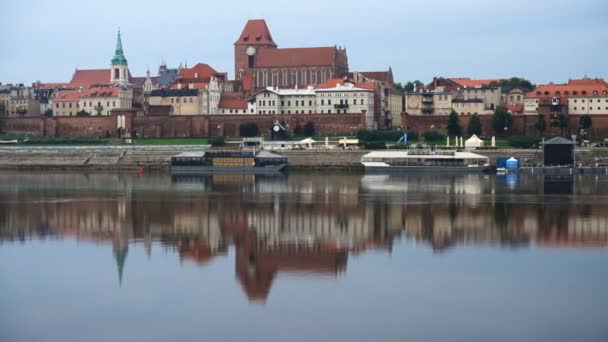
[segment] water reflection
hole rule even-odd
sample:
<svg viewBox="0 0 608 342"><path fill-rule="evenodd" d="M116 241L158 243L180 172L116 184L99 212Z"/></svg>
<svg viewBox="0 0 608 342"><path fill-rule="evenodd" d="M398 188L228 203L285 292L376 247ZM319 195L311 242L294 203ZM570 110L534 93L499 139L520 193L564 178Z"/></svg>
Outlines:
<svg viewBox="0 0 608 342"><path fill-rule="evenodd" d="M549 247L605 248L608 243L608 177L582 175L557 177L538 175L426 175L292 174L288 176L218 175L199 177L172 177L164 175L88 174L66 173L48 174L43 177L29 173L11 174L0 174L0 242L26 242L31 239L74 239L85 243L110 244L116 263L119 285L123 280L130 243L143 244L149 256L155 247L175 252L181 261L192 262L203 267L234 248L236 276L248 298L253 301L266 301L278 273L291 273L334 277L347 270L349 255L375 250L391 253L395 244L428 246L438 253L462 246L488 245L512 248Z"/></svg>

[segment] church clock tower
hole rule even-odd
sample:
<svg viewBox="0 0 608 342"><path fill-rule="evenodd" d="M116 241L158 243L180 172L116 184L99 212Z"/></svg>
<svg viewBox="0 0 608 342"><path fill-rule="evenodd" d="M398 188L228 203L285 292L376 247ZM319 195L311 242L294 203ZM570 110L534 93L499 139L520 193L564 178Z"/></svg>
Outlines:
<svg viewBox="0 0 608 342"><path fill-rule="evenodd" d="M111 84L124 84L129 83L129 73L127 60L124 55L121 39L120 28L118 31L116 47L115 54L111 61Z"/></svg>

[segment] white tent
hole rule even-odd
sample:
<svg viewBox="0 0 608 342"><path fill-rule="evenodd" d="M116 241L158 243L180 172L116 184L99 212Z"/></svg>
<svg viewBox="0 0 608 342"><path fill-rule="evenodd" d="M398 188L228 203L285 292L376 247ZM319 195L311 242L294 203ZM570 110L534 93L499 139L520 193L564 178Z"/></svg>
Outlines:
<svg viewBox="0 0 608 342"><path fill-rule="evenodd" d="M465 145L466 148L470 148L483 147L484 142L474 134L474 135L467 140L466 140L464 145Z"/></svg>

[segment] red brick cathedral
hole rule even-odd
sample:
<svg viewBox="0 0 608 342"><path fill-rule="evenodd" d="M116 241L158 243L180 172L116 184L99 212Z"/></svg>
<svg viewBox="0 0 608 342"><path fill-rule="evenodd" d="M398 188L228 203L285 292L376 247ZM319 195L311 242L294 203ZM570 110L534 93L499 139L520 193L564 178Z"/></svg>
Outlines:
<svg viewBox="0 0 608 342"><path fill-rule="evenodd" d="M346 49L335 47L293 48L278 48L264 20L249 20L235 44L235 76L237 80L242 80L244 88L264 88L268 86L274 86L286 88L292 88L296 86L302 87L312 84L325 83L329 78L345 77L348 72L348 61Z"/></svg>

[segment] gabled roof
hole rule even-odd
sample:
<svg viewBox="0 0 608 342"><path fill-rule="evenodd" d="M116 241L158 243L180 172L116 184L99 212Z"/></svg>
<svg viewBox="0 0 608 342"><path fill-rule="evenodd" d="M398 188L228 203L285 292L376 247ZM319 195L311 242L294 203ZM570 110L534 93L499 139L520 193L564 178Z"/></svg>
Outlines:
<svg viewBox="0 0 608 342"><path fill-rule="evenodd" d="M386 82L391 84L393 83L393 79L392 70L391 71L390 67L388 71L380 71L360 72L360 74L369 79L375 80L377 81Z"/></svg>
<svg viewBox="0 0 608 342"><path fill-rule="evenodd" d="M333 66L337 51L337 47L314 47L312 48L297 48L275 49L261 49L258 53L256 65L258 67L287 67L310 66Z"/></svg>
<svg viewBox="0 0 608 342"><path fill-rule="evenodd" d="M94 84L111 84L111 69L89 69L87 70L76 70L74 73L69 85L73 87L88 87Z"/></svg>
<svg viewBox="0 0 608 342"><path fill-rule="evenodd" d="M248 20L241 34L237 40L234 44L237 45L268 45L276 47L277 46L274 42L265 20L261 19L256 19L252 20Z"/></svg>
<svg viewBox="0 0 608 342"><path fill-rule="evenodd" d="M207 79L218 74L218 72L207 64L203 63L199 63L191 68L184 68L180 70L179 77L181 79L187 79L191 80L200 79Z"/></svg>
<svg viewBox="0 0 608 342"><path fill-rule="evenodd" d="M552 144L559 145L573 145L574 143L573 141L562 137L556 137L554 138L553 138L544 142L545 145L554 145Z"/></svg>

